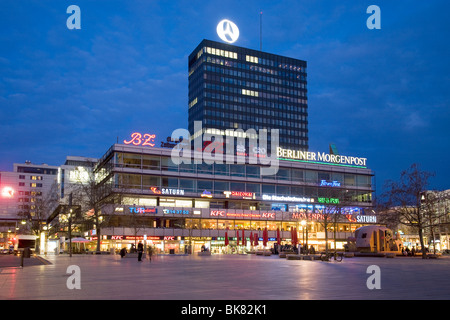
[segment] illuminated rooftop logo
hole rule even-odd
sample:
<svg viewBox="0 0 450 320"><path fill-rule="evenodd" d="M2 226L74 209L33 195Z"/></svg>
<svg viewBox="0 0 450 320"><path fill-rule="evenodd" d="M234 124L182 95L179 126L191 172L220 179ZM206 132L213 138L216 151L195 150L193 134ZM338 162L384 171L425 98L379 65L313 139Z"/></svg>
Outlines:
<svg viewBox="0 0 450 320"><path fill-rule="evenodd" d="M239 30L235 23L229 20L225 19L221 21L220 21L218 25L217 26L217 33L222 40L228 43L233 43L238 39L239 35Z"/></svg>

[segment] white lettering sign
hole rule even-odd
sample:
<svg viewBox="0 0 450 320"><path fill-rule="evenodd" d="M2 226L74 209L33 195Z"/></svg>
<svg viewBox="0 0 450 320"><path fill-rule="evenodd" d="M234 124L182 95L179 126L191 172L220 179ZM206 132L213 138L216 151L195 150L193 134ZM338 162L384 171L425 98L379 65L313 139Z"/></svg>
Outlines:
<svg viewBox="0 0 450 320"><path fill-rule="evenodd" d="M285 196L269 195L263 194L262 196L262 200L269 201L278 201L297 202L306 202L310 203L314 202L314 199L312 198L303 197L289 196Z"/></svg>
<svg viewBox="0 0 450 320"><path fill-rule="evenodd" d="M362 223L377 223L377 221L376 216L371 216L357 215L356 218L357 222Z"/></svg>
<svg viewBox="0 0 450 320"><path fill-rule="evenodd" d="M315 152L295 150L285 149L278 147L277 150L277 157L283 159L287 159L309 161L322 162L326 163L343 165L354 166L358 166L365 167L366 165L367 158L348 156L329 154L319 152Z"/></svg>

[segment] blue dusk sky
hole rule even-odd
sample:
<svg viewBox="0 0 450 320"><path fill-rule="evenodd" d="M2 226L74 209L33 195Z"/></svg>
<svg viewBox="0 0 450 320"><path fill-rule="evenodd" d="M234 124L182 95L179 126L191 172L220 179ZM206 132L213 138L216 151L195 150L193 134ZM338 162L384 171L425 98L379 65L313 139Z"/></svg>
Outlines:
<svg viewBox="0 0 450 320"><path fill-rule="evenodd" d="M450 167L450 89L450 43L449 1L320 0L314 1L156 1L10 0L1 0L0 5L0 171L11 171L13 163L33 162L55 165L63 164L67 155L93 157L101 157L115 141L121 142L134 132L155 133L158 145L176 129L188 127L188 56L203 39L221 41L216 33L216 26L224 17L234 21L240 30L240 37L234 45L260 50L260 14L262 10L262 51L307 61L309 139L310 151L328 152L330 143L334 143L342 155L366 157L368 166L375 172L375 189L379 193L387 179L398 180L401 171L418 162L422 170L436 173L429 183L432 189L449 189ZM66 22L70 15L66 11L71 4L81 8L81 30L68 30ZM369 29L365 23L370 16L366 11L371 4L381 8L381 29Z"/></svg>

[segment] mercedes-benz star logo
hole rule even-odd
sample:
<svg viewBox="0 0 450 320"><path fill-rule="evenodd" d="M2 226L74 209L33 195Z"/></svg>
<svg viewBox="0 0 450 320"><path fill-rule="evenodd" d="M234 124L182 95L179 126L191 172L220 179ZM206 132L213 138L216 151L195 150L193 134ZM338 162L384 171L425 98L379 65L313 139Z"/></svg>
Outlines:
<svg viewBox="0 0 450 320"><path fill-rule="evenodd" d="M233 43L238 39L239 35L239 30L235 23L229 20L225 19L221 21L220 21L218 25L217 26L217 33L222 40L229 43Z"/></svg>

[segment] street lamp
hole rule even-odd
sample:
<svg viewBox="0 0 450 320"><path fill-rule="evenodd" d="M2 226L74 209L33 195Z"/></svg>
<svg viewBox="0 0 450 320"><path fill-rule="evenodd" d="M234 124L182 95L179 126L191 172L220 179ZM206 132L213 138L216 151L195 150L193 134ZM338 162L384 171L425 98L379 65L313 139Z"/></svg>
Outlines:
<svg viewBox="0 0 450 320"><path fill-rule="evenodd" d="M308 231L306 227L306 245L305 242L305 227L307 226L307 222L306 220L302 220L301 222L302 228L302 241L305 246L305 252L308 253L308 237L307 233Z"/></svg>

